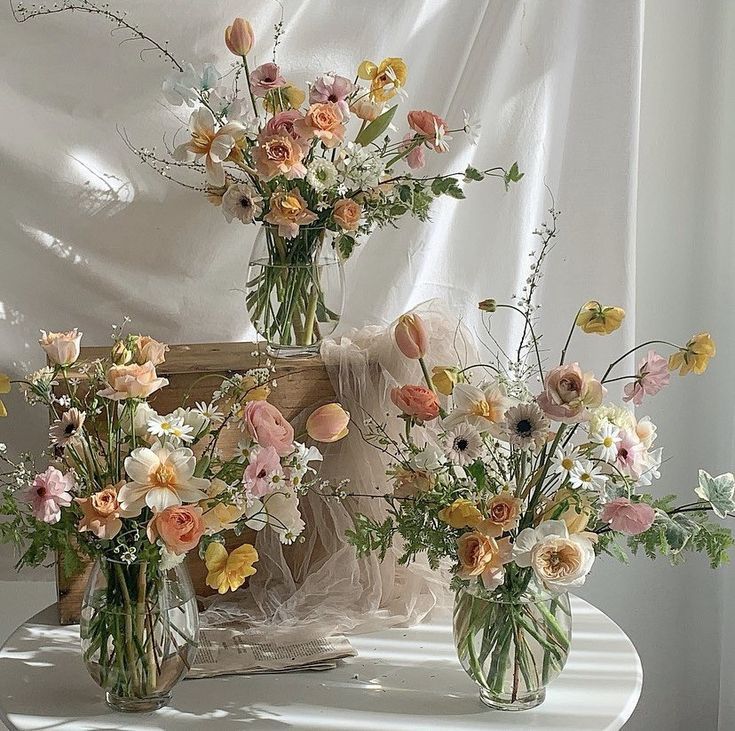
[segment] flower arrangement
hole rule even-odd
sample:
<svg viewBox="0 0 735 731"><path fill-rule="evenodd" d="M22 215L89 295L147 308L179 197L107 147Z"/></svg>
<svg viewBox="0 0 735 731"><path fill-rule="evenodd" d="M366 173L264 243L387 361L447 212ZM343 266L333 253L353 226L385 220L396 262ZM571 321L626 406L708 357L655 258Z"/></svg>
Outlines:
<svg viewBox="0 0 735 731"><path fill-rule="evenodd" d="M402 434L368 418L364 438L387 455L393 492L384 497L388 511L384 521L358 516L349 538L361 554L374 550L384 555L396 536L401 538L405 563L424 553L433 568L449 560L456 592L455 635L461 662L480 686L484 700L495 707L529 707L543 700L543 686L561 670L569 648L568 606L564 593L583 584L597 557L604 553L627 561L623 545L652 557L664 553L676 565L688 550L706 552L714 568L724 562L733 541L730 530L708 519L712 511L721 519L735 511L735 478L729 473L713 477L701 469L695 499L677 506L675 496L656 498L646 489L659 477L663 450L656 445L656 425L647 417L638 417L629 405L639 405L669 385L672 372L703 374L715 352L714 340L704 331L680 345L657 339L638 345L611 362L600 378L567 358L576 331L606 336L618 329L626 313L620 308L589 301L576 314L557 363L545 366L541 356L534 296L551 241L556 235L556 211L551 210L555 225L538 230L542 240L523 293L513 305L486 300L478 305L488 319L505 309L523 317L524 331L514 359L499 351L485 363L430 364L428 334L419 314L403 314L394 329L394 341L403 355L420 363L425 383L395 386L390 396L405 427ZM608 399L607 384L625 382L622 404ZM645 353L633 373L618 373L638 351ZM655 350L661 346L671 351L667 358Z"/></svg>
<svg viewBox="0 0 735 731"><path fill-rule="evenodd" d="M155 395L169 383L157 373L169 347L150 337L128 334L118 328L109 356L96 360L80 360L81 332L43 332L39 342L50 364L17 382L0 375L2 392L19 383L29 404L48 408L52 419L47 462L39 468L31 453L12 458L1 444L0 541L15 543L21 550L18 567L39 565L52 551L59 554L63 573L78 573L85 558L97 561L96 585L89 590L81 627L86 660L98 682L124 705L167 691L159 685L179 678L197 642L194 628L171 635L176 621L164 604L195 602L190 585L172 598L169 575L196 548L207 566L207 584L220 593L235 590L256 572L257 550L247 542L229 553L223 544L225 531L274 530L283 543L294 543L305 527L299 508L300 494L320 484L314 465L322 458L319 450L296 439L293 427L269 401L273 370L270 364L224 378L208 404L184 405L165 415L154 409ZM344 437L349 416L335 403L314 411L306 428L324 442ZM235 455L225 455L219 445L225 430L240 429L241 438ZM174 668L163 674L172 646L177 649ZM196 603L181 615L196 614Z"/></svg>
<svg viewBox="0 0 735 731"><path fill-rule="evenodd" d="M211 63L196 68L177 59L166 44L151 39L120 14L89 0L65 0L52 6L15 6L15 18L22 22L37 16L75 10L103 16L157 53L175 69L163 84L163 96L171 107L191 109L185 139L162 156L153 149L130 146L142 161L169 179L203 194L220 209L226 221L262 225L263 240L256 245L248 278L246 303L256 330L272 344L289 347L312 347L335 327L340 314L341 291L332 298L325 288L339 286L322 280L336 277L324 262L336 263L333 250L342 261L350 256L361 237L382 226L394 226L407 213L427 221L432 201L438 197L465 198L461 184L496 176L508 185L523 178L517 164L480 170L472 166L453 174L417 176L412 172L425 166L427 156L446 153L455 134L467 134L474 142L480 127L465 111L462 122L452 126L435 112L419 109L407 112L405 133L392 136L399 98L405 97L409 70L403 58L389 57L379 62L365 61L346 76L326 69L305 85L293 81L275 59L283 24L277 24L272 59L254 66L256 35L248 20L237 18L224 31L224 47L236 60L224 74Z"/></svg>

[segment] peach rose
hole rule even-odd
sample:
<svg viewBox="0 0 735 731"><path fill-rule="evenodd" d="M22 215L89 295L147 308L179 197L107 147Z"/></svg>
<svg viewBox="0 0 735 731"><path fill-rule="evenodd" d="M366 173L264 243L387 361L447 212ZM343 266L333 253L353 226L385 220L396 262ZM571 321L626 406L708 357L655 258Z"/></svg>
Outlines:
<svg viewBox="0 0 735 731"><path fill-rule="evenodd" d="M142 365L135 364L109 367L107 374L108 388L99 391L97 395L117 401L134 398L141 399L147 398L153 393L169 383L166 378L158 377L153 363L149 362Z"/></svg>
<svg viewBox="0 0 735 731"><path fill-rule="evenodd" d="M294 124L295 129L305 138L317 137L326 148L333 148L339 145L343 140L345 131L344 123L344 116L338 104L333 102L313 103L309 108L303 120L297 120Z"/></svg>
<svg viewBox="0 0 735 731"><path fill-rule="evenodd" d="M351 198L347 198L339 200L334 204L333 215L335 221L344 231L357 231L362 214L362 209L361 205Z"/></svg>
<svg viewBox="0 0 735 731"><path fill-rule="evenodd" d="M448 126L445 120L430 111L410 111L407 116L409 125L414 131L426 138L425 143L437 152L443 152L447 150L443 147L436 144L437 131L444 132L448 131Z"/></svg>
<svg viewBox="0 0 735 731"><path fill-rule="evenodd" d="M537 397L537 402L540 408L552 419L566 423L575 423L587 420L589 416L589 409L600 405L606 390L590 373L582 373L578 363L558 366L549 371L544 381L545 391Z"/></svg>
<svg viewBox="0 0 735 731"><path fill-rule="evenodd" d="M76 328L72 330L64 332L47 332L41 329L42 337L38 342L52 363L65 367L72 365L79 358L80 352L80 343L82 335Z"/></svg>
<svg viewBox="0 0 735 731"><path fill-rule="evenodd" d="M342 408L341 404L331 403L317 408L308 418L306 424L307 433L313 440L326 443L332 443L338 441L347 436L350 414Z"/></svg>
<svg viewBox="0 0 735 731"><path fill-rule="evenodd" d="M276 407L266 401L250 401L244 409L243 421L246 428L251 437L262 447L273 447L279 456L283 457L293 452L294 431L291 425Z"/></svg>
<svg viewBox="0 0 735 731"><path fill-rule="evenodd" d="M114 486L109 486L87 498L74 498L81 508L83 515L77 527L80 532L89 531L99 538L108 540L114 538L122 528L121 517L129 517L133 515L122 509L118 499L118 490L125 482L121 482Z"/></svg>
<svg viewBox="0 0 735 731"><path fill-rule="evenodd" d="M135 340L133 353L135 362L142 365L149 361L155 366L160 365L165 362L165 353L169 350L169 346L158 341L149 336L145 336L139 335Z"/></svg>
<svg viewBox="0 0 735 731"><path fill-rule="evenodd" d="M276 113L267 123L263 132L264 137L275 136L286 136L299 143L303 142L305 139L299 132L295 126L296 121L303 120L303 115L298 109L291 109Z"/></svg>
<svg viewBox="0 0 735 731"><path fill-rule="evenodd" d="M429 340L428 333L423 321L420 316L414 313L408 313L400 316L394 330L394 340L397 347L406 358L413 359L420 359L426 356L429 345Z"/></svg>
<svg viewBox="0 0 735 731"><path fill-rule="evenodd" d="M520 516L521 500L515 497L508 491L503 491L486 502L486 510L487 518L477 525L478 530L493 538L499 537L502 533L515 529L518 525Z"/></svg>
<svg viewBox="0 0 735 731"><path fill-rule="evenodd" d="M440 410L440 406L436 395L427 388L416 385L406 385L399 388L397 387L391 390L391 401L407 416L420 421L430 421L438 417Z"/></svg>
<svg viewBox="0 0 735 731"><path fill-rule="evenodd" d="M147 525L147 535L150 542L154 543L160 538L168 551L178 555L184 554L196 547L204 533L204 523L202 517L202 508L190 505L182 505L169 507L155 513Z"/></svg>
<svg viewBox="0 0 735 731"><path fill-rule="evenodd" d="M276 191L272 196L270 202L270 209L264 220L268 223L278 226L278 234L286 238L293 238L297 236L301 225L307 225L317 220L317 215L308 209L307 204L297 189L287 191L282 189Z"/></svg>
<svg viewBox="0 0 735 731"><path fill-rule="evenodd" d="M509 562L511 558L511 545L508 539L497 540L477 531L464 533L457 541L457 557L459 565L457 575L464 580L480 576L486 588L492 589L502 584L504 577L504 564Z"/></svg>
<svg viewBox="0 0 735 731"><path fill-rule="evenodd" d="M278 134L261 136L258 143L253 149L253 159L259 176L264 180L268 181L282 174L288 179L303 178L306 174L306 168L303 163L303 149L291 136L282 133Z"/></svg>

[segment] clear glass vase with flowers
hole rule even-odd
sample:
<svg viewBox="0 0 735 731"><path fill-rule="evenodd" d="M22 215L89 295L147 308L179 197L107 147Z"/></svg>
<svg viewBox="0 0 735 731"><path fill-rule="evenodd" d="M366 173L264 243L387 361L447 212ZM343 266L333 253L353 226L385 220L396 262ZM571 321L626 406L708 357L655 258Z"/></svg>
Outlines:
<svg viewBox="0 0 735 731"><path fill-rule="evenodd" d="M672 372L703 374L716 350L711 336L703 331L682 344L653 340L637 345L613 361L599 378L568 358L576 332L606 336L618 330L625 314L621 308L589 300L577 311L557 362L545 365L539 346L537 307L534 300L545 258L556 235L557 212L551 209L553 224L539 228L541 239L524 294L511 305L488 299L478 304L487 321L505 311L523 319L522 338L511 359L501 349L480 363L432 363L429 338L421 317L416 312L401 316L394 329L395 345L406 358L418 361L424 382L395 386L390 396L405 427L399 431L367 418L363 437L387 455L394 492L387 495L384 520L358 515L348 537L360 553L385 551L399 537L405 563L425 554L433 567L449 564L455 593L454 634L460 663L479 687L482 700L495 709L524 710L544 701L546 686L562 671L570 648L572 618L567 594L582 585L601 553L626 561L624 546L652 557L663 553L676 565L689 550L707 553L713 568L726 561L733 538L728 528L710 519L712 513L722 519L735 512L735 479L731 472L714 477L700 469L695 499L678 505L675 496L656 498L646 489L659 477L663 451L656 444L656 427L648 417L639 418L628 404L638 405L669 385ZM624 382L622 403L607 399L607 384ZM645 353L633 372L619 373L639 350Z"/></svg>
<svg viewBox="0 0 735 731"><path fill-rule="evenodd" d="M21 380L0 374L0 390L6 392L17 383L29 402L51 412L50 442L41 468L30 453L11 456L5 444L1 449L0 541L18 545L18 568L38 565L53 553L59 558L61 572L73 576L90 560L95 562L84 598L81 621L82 655L92 677L104 689L108 705L122 711L148 711L168 703L172 689L190 667L197 648L198 619L196 598L183 559L196 549L208 568L207 584L221 593L235 590L256 572L257 550L246 542L229 552L224 545L225 531L274 530L283 543L293 543L306 527L299 508L300 496L320 483L314 466L322 457L317 448L296 439L293 427L268 399L274 369L267 365L224 378L208 404L182 405L170 414L158 414L153 397L169 383L156 371L165 361L167 346L147 336L118 333L106 359L80 359L81 332L43 333L40 343L50 364ZM334 441L345 435L349 415L333 403L309 416L316 440ZM236 454L225 454L219 440L226 430L239 428L243 436Z"/></svg>

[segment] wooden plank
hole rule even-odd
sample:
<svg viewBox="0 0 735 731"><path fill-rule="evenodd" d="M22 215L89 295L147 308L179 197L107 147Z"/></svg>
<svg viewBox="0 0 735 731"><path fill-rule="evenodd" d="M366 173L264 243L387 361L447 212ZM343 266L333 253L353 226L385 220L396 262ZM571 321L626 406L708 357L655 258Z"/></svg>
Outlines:
<svg viewBox="0 0 735 731"><path fill-rule="evenodd" d="M252 343L205 343L172 345L165 362L156 370L169 379L170 384L152 397L150 403L159 413L166 413L182 405L191 406L200 401L209 402L222 377L247 370L264 364L266 355L252 356L259 346ZM276 368L274 376L276 383L269 401L278 407L287 419L296 423L296 432L312 408L336 398L326 370L319 357L307 359L281 359L274 361ZM69 579L62 577L57 565L57 584L59 619L63 625L78 622L82 598L91 566L86 567L82 573ZM214 593L205 583L206 570L195 552L186 559L196 592L202 597ZM242 435L236 428L221 436L220 444L224 455L235 448ZM254 541L254 533L247 531L240 536L228 535L226 543L230 549ZM84 360L106 357L110 349L103 347L83 347L80 356Z"/></svg>

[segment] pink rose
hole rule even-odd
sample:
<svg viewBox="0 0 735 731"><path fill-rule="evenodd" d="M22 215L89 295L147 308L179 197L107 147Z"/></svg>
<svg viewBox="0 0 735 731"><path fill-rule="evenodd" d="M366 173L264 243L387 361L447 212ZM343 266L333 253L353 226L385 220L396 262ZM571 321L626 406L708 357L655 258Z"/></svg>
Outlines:
<svg viewBox="0 0 735 731"><path fill-rule="evenodd" d="M250 75L250 86L253 94L258 97L263 97L272 89L279 88L285 86L287 82L281 75L279 66L274 63L265 63L255 68Z"/></svg>
<svg viewBox="0 0 735 731"><path fill-rule="evenodd" d="M75 484L71 473L64 474L54 467L49 467L46 471L36 476L31 484L25 491L23 496L29 502L33 516L38 520L51 524L57 523L61 518L61 508L71 506L72 498L71 492Z"/></svg>
<svg viewBox="0 0 735 731"><path fill-rule="evenodd" d="M578 363L558 366L549 371L544 381L545 391L536 398L539 407L552 419L566 423L575 423L587 420L589 416L588 409L598 407L601 403L606 390L590 373L582 373Z"/></svg>
<svg viewBox="0 0 735 731"><path fill-rule="evenodd" d="M293 450L294 432L293 428L276 407L266 401L253 401L246 404L243 416L244 423L251 437L262 447L273 447L280 457L290 454Z"/></svg>
<svg viewBox="0 0 735 731"><path fill-rule="evenodd" d="M294 109L290 109L276 114L268 121L262 134L264 138L276 136L287 136L298 142L304 142L304 138L295 127L295 122L303 120L303 114L298 110Z"/></svg>
<svg viewBox="0 0 735 731"><path fill-rule="evenodd" d="M650 505L641 502L635 503L624 497L619 497L605 505L601 513L601 520L609 524L614 531L618 531L630 535L637 535L648 530L654 522L655 516L655 511Z"/></svg>
<svg viewBox="0 0 735 731"><path fill-rule="evenodd" d="M153 363L147 362L142 365L136 364L110 367L107 372L108 387L98 392L98 395L116 401L133 398L146 399L153 393L169 383L166 378L158 377Z"/></svg>
<svg viewBox="0 0 735 731"><path fill-rule="evenodd" d="M425 143L437 152L442 152L446 151L446 145L437 144L437 138L448 130L447 122L437 115L429 111L424 110L422 111L412 111L407 114L409 126L415 131L426 138Z"/></svg>
<svg viewBox="0 0 735 731"><path fill-rule="evenodd" d="M258 498L263 497L275 491L279 485L285 484L283 471L278 453L271 445L253 451L250 461L244 472L243 483L250 494Z"/></svg>
<svg viewBox="0 0 735 731"><path fill-rule="evenodd" d="M168 507L161 511L155 512L147 527L147 535L150 542L154 544L159 537L169 552L179 555L184 554L196 547L204 533L204 523L202 517L202 508L190 505L181 505Z"/></svg>
<svg viewBox="0 0 735 731"><path fill-rule="evenodd" d="M405 385L399 388L393 388L391 392L391 400L405 415L421 421L431 421L439 416L440 406L436 396L432 391L424 387L416 385Z"/></svg>

